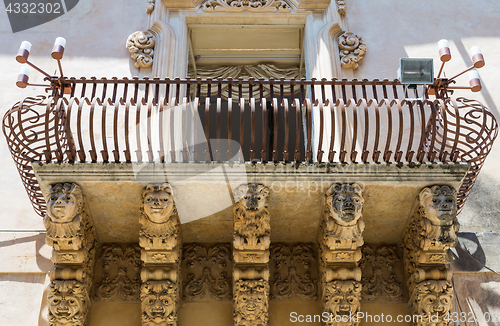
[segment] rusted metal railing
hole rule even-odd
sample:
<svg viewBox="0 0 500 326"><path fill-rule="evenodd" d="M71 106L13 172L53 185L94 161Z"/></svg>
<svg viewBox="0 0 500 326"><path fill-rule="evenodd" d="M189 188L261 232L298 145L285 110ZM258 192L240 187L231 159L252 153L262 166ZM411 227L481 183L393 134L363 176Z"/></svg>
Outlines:
<svg viewBox="0 0 500 326"><path fill-rule="evenodd" d="M459 193L459 208L463 206L497 134L497 123L490 111L477 102L464 99L440 99L433 101L425 98L425 89L420 90L421 100L408 100L402 84L397 81L297 80L275 80L127 79L72 79L53 79L53 96L28 98L16 104L4 117L3 128L10 150L35 210L40 216L44 214L45 202L30 164L34 162L183 162L187 163L236 161L241 162L326 162L330 163L361 162L387 163L468 162L471 168Z"/></svg>

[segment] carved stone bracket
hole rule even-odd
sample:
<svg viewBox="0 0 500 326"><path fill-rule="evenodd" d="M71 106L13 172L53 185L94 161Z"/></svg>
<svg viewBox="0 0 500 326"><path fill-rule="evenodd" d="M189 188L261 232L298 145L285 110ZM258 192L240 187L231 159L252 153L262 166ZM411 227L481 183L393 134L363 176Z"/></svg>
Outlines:
<svg viewBox="0 0 500 326"><path fill-rule="evenodd" d="M417 325L447 325L443 317L450 309L453 296L453 289L450 282L452 274L449 268L451 257L449 249L456 244L459 225L456 219L457 211L457 191L449 186L431 186L423 189L419 196L419 208L412 217L408 225L403 242L405 257L405 272L410 293L410 305L414 314L421 315L424 321ZM433 315L436 320L429 320L429 314Z"/></svg>
<svg viewBox="0 0 500 326"><path fill-rule="evenodd" d="M361 269L358 265L362 255L360 248L364 242L362 236L364 225L362 218L362 209L364 201L362 194L364 187L358 183L335 183L326 191L323 214L318 235L320 258L320 264L323 311L328 312L331 318L325 325L359 325L358 321L341 320L343 316L355 315L360 309L361 292L362 288L361 279ZM336 320L335 317L341 321Z"/></svg>
<svg viewBox="0 0 500 326"><path fill-rule="evenodd" d="M349 32L345 32L340 35L338 40L340 56L341 64L342 68L347 69L356 69L358 66L358 64L362 59L366 51L366 45L363 39L353 33Z"/></svg>
<svg viewBox="0 0 500 326"><path fill-rule="evenodd" d="M280 0L207 0L202 6L203 10L206 11L210 10L217 11L231 11L236 12L247 11L270 12L290 12L290 7L286 1Z"/></svg>
<svg viewBox="0 0 500 326"><path fill-rule="evenodd" d="M271 277L270 284L270 299L276 299L278 300L295 297L306 299L316 300L318 296L317 277L316 273L317 267L314 251L314 246L311 244L299 244L294 246L281 244L276 244L271 246L271 252L270 273Z"/></svg>
<svg viewBox="0 0 500 326"><path fill-rule="evenodd" d="M47 244L53 247L52 258L54 265L48 273L51 281L48 292L49 312L49 325L86 325L90 306L89 294L92 283L96 243L95 231L91 219L84 210L83 196L80 187L73 183L60 183L49 186L46 190L47 214L44 219L44 225L47 231L46 240Z"/></svg>
<svg viewBox="0 0 500 326"><path fill-rule="evenodd" d="M374 300L380 297L384 297L389 300L394 301L403 301L403 286L398 282L394 268L394 263L399 261L396 246L385 246L375 249L369 246L365 246L362 251L363 253L363 257L360 264L363 273L362 280L362 298L365 300Z"/></svg>
<svg viewBox="0 0 500 326"><path fill-rule="evenodd" d="M155 41L154 36L151 32L147 31L137 31L129 36L126 42L126 47L130 53L132 58L135 62L135 68L148 68L153 65L154 51Z"/></svg>
<svg viewBox="0 0 500 326"><path fill-rule="evenodd" d="M96 276L94 286L94 296L93 300L98 301L110 301L119 298L129 301L134 301L139 300L140 292L140 272L142 263L140 257L140 247L136 245L130 246L121 246L113 244L103 246L101 254L97 261L96 268Z"/></svg>
<svg viewBox="0 0 500 326"><path fill-rule="evenodd" d="M177 314L179 305L181 284L180 275L181 247L180 222L174 200L173 188L167 183L162 184L151 184L146 186L142 193L143 202L141 208L142 214L139 220L141 227L139 234L139 244L142 248L141 257L144 265L141 274L142 284L141 289L142 325L177 325Z"/></svg>
<svg viewBox="0 0 500 326"><path fill-rule="evenodd" d="M270 191L268 187L260 184L245 184L237 187L233 194L236 203L233 210L234 216L234 224L233 257L234 261L233 284L233 325L267 325L268 318L269 284L269 265L270 228L269 195Z"/></svg>
<svg viewBox="0 0 500 326"><path fill-rule="evenodd" d="M230 244L216 244L212 246L207 246L195 244L184 245L183 254L183 260L182 264L184 281L183 288L183 300L186 301L201 299L208 293L213 298L219 300L232 299L231 275L233 266L231 256L231 248Z"/></svg>

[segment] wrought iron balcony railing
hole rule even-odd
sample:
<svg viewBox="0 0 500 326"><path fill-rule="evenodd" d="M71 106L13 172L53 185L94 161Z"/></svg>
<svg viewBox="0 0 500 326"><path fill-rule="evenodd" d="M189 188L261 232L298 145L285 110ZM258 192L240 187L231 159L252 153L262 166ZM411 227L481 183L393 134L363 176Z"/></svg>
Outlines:
<svg viewBox="0 0 500 326"><path fill-rule="evenodd" d="M81 163L113 162L120 163L143 162L259 162L346 163L352 162L375 163L441 163L468 162L471 167L459 192L458 203L462 207L486 158L497 135L497 123L491 112L480 103L462 98L429 100L424 88L412 95L421 99L408 99L404 86L397 81L379 80L250 80L150 79L74 79L50 79L52 95L24 99L6 113L3 122L3 128L10 150L35 211L42 217L45 211L45 201L30 164L34 162L58 162Z"/></svg>

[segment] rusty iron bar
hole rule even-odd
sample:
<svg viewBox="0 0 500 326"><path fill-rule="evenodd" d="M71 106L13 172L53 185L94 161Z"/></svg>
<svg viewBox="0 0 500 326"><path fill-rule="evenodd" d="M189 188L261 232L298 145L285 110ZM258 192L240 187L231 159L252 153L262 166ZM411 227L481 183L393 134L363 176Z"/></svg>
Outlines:
<svg viewBox="0 0 500 326"><path fill-rule="evenodd" d="M203 160L207 162L222 162L231 160L234 154L233 142L240 142L239 162L259 161L266 162L367 162L381 163L468 162L471 167L459 192L459 207L462 208L497 134L497 122L489 110L477 102L461 98L456 101L449 99L411 101L397 98L403 91L403 85L397 81L379 80L256 80L223 80L136 78L128 79L62 78L57 85L71 85L71 94L67 97L43 97L27 98L13 106L4 116L3 129L11 153L36 214L43 216L46 208L42 193L30 164L34 162L116 162L200 162L199 149L205 154ZM239 132L232 132L239 118ZM165 98L160 98L160 87L164 90ZM233 110L233 101L239 104L239 109ZM227 120L227 134L223 125ZM133 95L128 99L131 86ZM216 141L211 141L211 135L216 137ZM137 154L132 160L132 150ZM227 142L220 140L227 135Z"/></svg>

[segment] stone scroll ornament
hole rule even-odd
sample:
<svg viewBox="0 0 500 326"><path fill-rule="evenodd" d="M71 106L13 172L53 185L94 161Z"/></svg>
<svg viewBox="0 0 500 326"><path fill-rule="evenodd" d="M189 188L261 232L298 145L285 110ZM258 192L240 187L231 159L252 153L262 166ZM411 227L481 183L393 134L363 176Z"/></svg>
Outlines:
<svg viewBox="0 0 500 326"><path fill-rule="evenodd" d="M135 68L148 68L153 65L154 51L155 41L154 36L151 32L145 31L137 31L129 36L126 42L126 47L130 53L132 58L135 62Z"/></svg>
<svg viewBox="0 0 500 326"><path fill-rule="evenodd" d="M363 39L351 32L345 32L339 36L338 42L339 46L340 58L341 67L347 69L355 69L358 67L358 63L362 60L364 55L366 51L366 45Z"/></svg>

